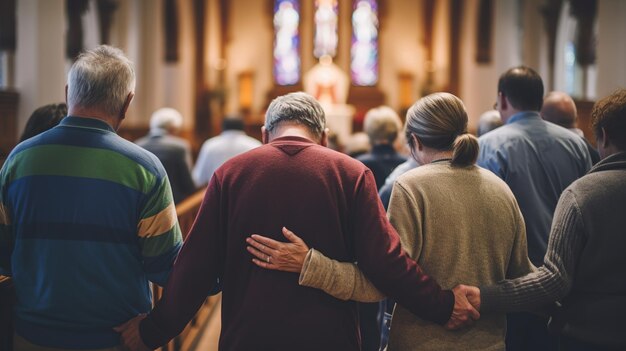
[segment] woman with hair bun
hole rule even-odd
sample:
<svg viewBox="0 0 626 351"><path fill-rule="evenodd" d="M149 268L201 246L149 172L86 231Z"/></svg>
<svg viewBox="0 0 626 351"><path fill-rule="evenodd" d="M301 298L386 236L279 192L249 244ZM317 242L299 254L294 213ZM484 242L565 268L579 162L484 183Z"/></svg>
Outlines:
<svg viewBox="0 0 626 351"><path fill-rule="evenodd" d="M407 111L405 131L412 155L421 166L400 176L394 185L388 211L389 218L400 236L403 248L426 272L440 282L442 288L449 289L461 283L477 286L488 285L504 279L522 276L534 269L528 258L525 227L517 202L507 185L492 173L475 165L479 146L475 137L467 133L468 116L462 101L450 93L434 93L419 100ZM337 298L368 302L384 297L364 277L355 264L337 262L308 247L290 232L286 236L292 243L282 243L254 235L249 241L251 245L271 256L270 264L255 260L258 265L265 268L300 272L300 284L321 289ZM505 350L506 319L504 314L484 314L471 328L460 331L448 331L440 326L416 317L401 306L396 306L393 317L388 350L451 350L456 349L479 350ZM287 259L301 256L301 260Z"/></svg>

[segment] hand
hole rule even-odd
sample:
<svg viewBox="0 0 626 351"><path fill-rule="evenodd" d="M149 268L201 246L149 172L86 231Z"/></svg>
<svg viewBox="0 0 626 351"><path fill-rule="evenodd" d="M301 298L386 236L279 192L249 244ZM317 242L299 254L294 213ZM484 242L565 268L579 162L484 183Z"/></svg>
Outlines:
<svg viewBox="0 0 626 351"><path fill-rule="evenodd" d="M254 234L245 241L250 245L246 248L254 257L253 262L262 268L283 271L300 273L309 249L305 242L288 229L283 226L282 231L283 235L289 240L289 243L280 242L260 235Z"/></svg>
<svg viewBox="0 0 626 351"><path fill-rule="evenodd" d="M452 290L455 297L455 302L452 314L449 320L444 327L449 330L455 330L465 326L468 326L472 324L480 318L480 314L469 301L467 295L472 293L468 286L459 285Z"/></svg>
<svg viewBox="0 0 626 351"><path fill-rule="evenodd" d="M480 290L478 287L462 285L458 285L457 288L458 288L465 292L465 294L468 300L473 307L478 311L480 311L481 303L481 299Z"/></svg>
<svg viewBox="0 0 626 351"><path fill-rule="evenodd" d="M139 325L144 318L146 318L147 314L139 314L139 315L128 321L118 326L113 328L117 332L121 333L121 338L122 344L124 348L130 351L146 351L153 350L146 346L141 338L139 331Z"/></svg>

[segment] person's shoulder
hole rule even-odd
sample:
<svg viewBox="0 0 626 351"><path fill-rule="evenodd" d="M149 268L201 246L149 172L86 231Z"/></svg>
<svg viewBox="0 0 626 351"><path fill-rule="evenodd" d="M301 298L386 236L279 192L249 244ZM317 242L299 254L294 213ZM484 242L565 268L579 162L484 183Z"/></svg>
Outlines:
<svg viewBox="0 0 626 351"><path fill-rule="evenodd" d="M367 152L369 153L362 154L357 157L356 156L356 160L366 164L374 161L374 157L372 153L371 152Z"/></svg>
<svg viewBox="0 0 626 351"><path fill-rule="evenodd" d="M448 170L443 168L438 165L432 164L427 164L409 170L405 172L397 177L396 182L406 188L416 187L420 187L424 185L428 185L433 177L436 178L443 173L448 173Z"/></svg>
<svg viewBox="0 0 626 351"><path fill-rule="evenodd" d="M190 143L185 139L172 135L169 135L165 136L164 141L170 146L174 148L184 149L185 150L189 150L190 148Z"/></svg>
<svg viewBox="0 0 626 351"><path fill-rule="evenodd" d="M583 149L587 150L587 145L585 139L581 137L575 133L563 127L553 124L554 123L545 122L547 126L547 129L551 136L556 140L560 140L569 142L575 144L579 147Z"/></svg>
<svg viewBox="0 0 626 351"><path fill-rule="evenodd" d="M503 180L490 170L483 168L479 166L475 166L477 174L483 182L487 183L491 187L498 188L498 190L504 191L512 197L514 197L509 187L504 180Z"/></svg>
<svg viewBox="0 0 626 351"><path fill-rule="evenodd" d="M478 138L479 144L480 146L487 145L494 146L502 144L505 141L518 138L522 136L521 129L514 123L510 124L506 124L500 127L490 131L484 134Z"/></svg>
<svg viewBox="0 0 626 351"><path fill-rule="evenodd" d="M151 174L160 179L166 175L165 170L160 160L151 152L136 144L117 135L113 134L111 140L102 146L131 160Z"/></svg>

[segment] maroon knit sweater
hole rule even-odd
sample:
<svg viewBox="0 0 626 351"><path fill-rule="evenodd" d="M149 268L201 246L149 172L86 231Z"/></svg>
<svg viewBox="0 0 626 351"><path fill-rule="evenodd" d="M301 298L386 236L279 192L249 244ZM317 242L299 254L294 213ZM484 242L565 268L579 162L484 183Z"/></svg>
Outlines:
<svg viewBox="0 0 626 351"><path fill-rule="evenodd" d="M374 177L362 163L300 137L280 137L268 144L234 158L217 170L210 183L195 223L177 259L162 298L140 327L141 336L149 347L158 347L179 333L193 316L219 278L223 293L220 350L360 350L356 302L337 300L320 290L298 286L298 274L262 269L253 264L251 255L247 252L245 239L253 233L260 233L282 241L281 227L285 226L299 235L309 245L340 261L355 261L377 288L420 317L442 324L450 318L454 303L452 291L445 291L402 251L398 235L389 222L378 197Z"/></svg>

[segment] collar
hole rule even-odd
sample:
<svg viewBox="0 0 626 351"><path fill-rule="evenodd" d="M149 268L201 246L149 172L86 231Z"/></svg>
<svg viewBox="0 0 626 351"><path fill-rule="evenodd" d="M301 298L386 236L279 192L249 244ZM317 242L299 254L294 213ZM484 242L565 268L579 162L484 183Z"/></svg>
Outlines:
<svg viewBox="0 0 626 351"><path fill-rule="evenodd" d="M274 139L268 144L279 144L287 142L287 143L292 142L298 142L308 144L318 144L313 141L307 138L298 136L283 136Z"/></svg>
<svg viewBox="0 0 626 351"><path fill-rule="evenodd" d="M626 168L626 151L622 151L608 156L601 160L595 165L591 169L588 173L594 173L602 171L611 170L618 170L616 169L625 170Z"/></svg>
<svg viewBox="0 0 626 351"><path fill-rule="evenodd" d="M63 118L59 124L59 125L63 126L83 128L88 129L93 129L111 132L115 133L115 130L107 123L102 120L95 118L82 117L72 116L68 116Z"/></svg>
<svg viewBox="0 0 626 351"><path fill-rule="evenodd" d="M510 124L515 122L518 121L530 119L537 119L541 120L541 118L539 112L535 111L522 111L511 116L506 123L506 124Z"/></svg>

